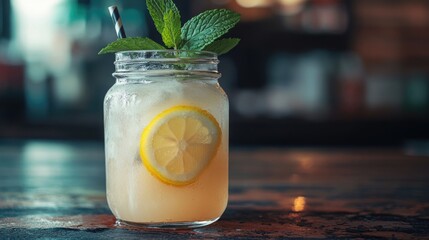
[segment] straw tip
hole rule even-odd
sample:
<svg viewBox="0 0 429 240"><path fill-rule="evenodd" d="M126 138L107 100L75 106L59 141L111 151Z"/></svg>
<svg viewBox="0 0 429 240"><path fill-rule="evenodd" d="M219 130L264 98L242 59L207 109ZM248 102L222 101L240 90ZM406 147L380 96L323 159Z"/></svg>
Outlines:
<svg viewBox="0 0 429 240"><path fill-rule="evenodd" d="M116 10L117 6L115 5L111 5L113 6L109 6L108 9L110 12L114 11L115 8Z"/></svg>

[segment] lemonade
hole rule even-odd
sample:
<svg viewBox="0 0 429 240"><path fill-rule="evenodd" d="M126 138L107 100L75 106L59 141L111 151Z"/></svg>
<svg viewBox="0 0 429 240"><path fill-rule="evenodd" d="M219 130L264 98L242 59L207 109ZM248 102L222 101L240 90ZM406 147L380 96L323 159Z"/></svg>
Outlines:
<svg viewBox="0 0 429 240"><path fill-rule="evenodd" d="M106 95L104 104L107 198L110 209L119 221L157 227L193 227L207 225L217 220L226 208L228 196L228 104L227 96L217 82L220 75L217 71L217 55L209 52L188 52L166 51L145 51L121 52L116 54L116 83Z"/></svg>

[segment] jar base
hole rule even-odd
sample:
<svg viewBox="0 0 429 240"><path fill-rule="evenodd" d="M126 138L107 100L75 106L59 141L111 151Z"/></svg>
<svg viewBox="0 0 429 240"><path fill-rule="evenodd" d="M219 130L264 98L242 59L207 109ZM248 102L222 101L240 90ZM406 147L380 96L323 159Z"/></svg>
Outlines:
<svg viewBox="0 0 429 240"><path fill-rule="evenodd" d="M211 220L202 221L180 222L167 222L145 223L138 223L117 219L116 222L116 226L128 226L145 228L149 228L170 229L187 229L203 227L211 224L215 222L219 219L219 217Z"/></svg>

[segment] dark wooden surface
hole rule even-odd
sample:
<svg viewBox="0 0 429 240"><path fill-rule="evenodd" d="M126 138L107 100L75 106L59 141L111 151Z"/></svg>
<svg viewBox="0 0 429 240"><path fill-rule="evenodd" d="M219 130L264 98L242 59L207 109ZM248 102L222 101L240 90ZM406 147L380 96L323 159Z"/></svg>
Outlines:
<svg viewBox="0 0 429 240"><path fill-rule="evenodd" d="M289 238L320 239L429 239L429 157L413 155L412 151L389 149L356 150L322 149L241 148L231 150L230 167L230 200L227 210L219 221L207 227L190 230L162 230L115 226L115 221L106 204L105 194L103 145L98 143L56 142L31 141L14 143L0 142L0 239L53 239L57 238L78 239L132 239L137 238L160 239L232 239L264 239L268 238L285 239Z"/></svg>

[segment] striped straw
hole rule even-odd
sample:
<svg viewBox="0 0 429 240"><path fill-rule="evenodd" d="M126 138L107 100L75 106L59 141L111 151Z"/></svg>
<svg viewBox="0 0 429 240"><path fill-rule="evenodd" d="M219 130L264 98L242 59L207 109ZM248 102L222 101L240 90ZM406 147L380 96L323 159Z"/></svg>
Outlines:
<svg viewBox="0 0 429 240"><path fill-rule="evenodd" d="M113 6L115 5L108 7L109 11L113 21L113 23L115 26L115 28L118 38L126 38L126 36L124 28L122 22L117 6Z"/></svg>

